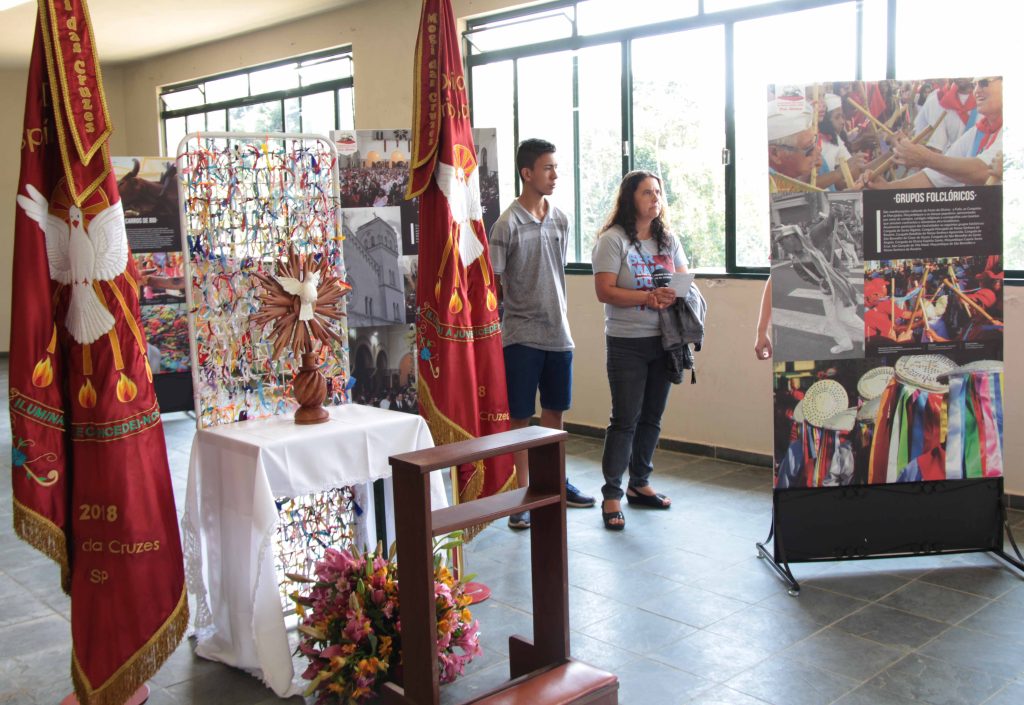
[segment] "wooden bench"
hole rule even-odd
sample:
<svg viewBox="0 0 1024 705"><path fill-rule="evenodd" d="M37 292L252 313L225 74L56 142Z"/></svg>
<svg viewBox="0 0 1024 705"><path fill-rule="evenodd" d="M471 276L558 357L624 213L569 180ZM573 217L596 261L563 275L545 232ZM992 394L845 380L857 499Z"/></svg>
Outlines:
<svg viewBox="0 0 1024 705"><path fill-rule="evenodd" d="M432 537L527 510L531 512L531 560L533 607L533 641L514 634L509 639L510 680L493 690L469 701L463 705L566 705L570 703L617 705L618 682L615 676L570 658L564 452L566 433L536 426L391 457L395 500L403 659L402 684L387 682L381 690L381 702L397 705L438 705L440 701L436 645ZM429 491L430 472L527 449L531 479L528 487L431 512Z"/></svg>

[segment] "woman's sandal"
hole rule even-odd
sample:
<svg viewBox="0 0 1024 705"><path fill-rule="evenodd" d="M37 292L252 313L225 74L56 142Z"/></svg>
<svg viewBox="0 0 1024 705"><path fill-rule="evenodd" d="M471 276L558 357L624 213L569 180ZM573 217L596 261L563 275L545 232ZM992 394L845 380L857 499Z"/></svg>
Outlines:
<svg viewBox="0 0 1024 705"><path fill-rule="evenodd" d="M605 529L612 531L622 531L625 527L625 517L621 511L617 511L607 512L603 510L603 503L602 505L602 517ZM613 523L616 519L618 523Z"/></svg>
<svg viewBox="0 0 1024 705"><path fill-rule="evenodd" d="M652 495L647 495L634 490L635 494L630 494L628 490L625 496L628 504L643 507L665 510L670 509L671 503L668 497L663 494L659 493Z"/></svg>

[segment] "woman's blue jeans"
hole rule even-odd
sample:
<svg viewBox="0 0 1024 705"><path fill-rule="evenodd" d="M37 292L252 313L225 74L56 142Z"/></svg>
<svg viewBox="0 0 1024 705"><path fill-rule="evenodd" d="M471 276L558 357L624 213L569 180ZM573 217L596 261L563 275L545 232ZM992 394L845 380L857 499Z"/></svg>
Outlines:
<svg viewBox="0 0 1024 705"><path fill-rule="evenodd" d="M671 386L660 336L637 338L606 337L607 371L611 393L611 413L603 447L602 468L605 482L602 488L603 499L621 499L623 492L621 485L623 475L628 468L630 487L638 488L647 486L653 467L653 455L660 435L661 421Z"/></svg>

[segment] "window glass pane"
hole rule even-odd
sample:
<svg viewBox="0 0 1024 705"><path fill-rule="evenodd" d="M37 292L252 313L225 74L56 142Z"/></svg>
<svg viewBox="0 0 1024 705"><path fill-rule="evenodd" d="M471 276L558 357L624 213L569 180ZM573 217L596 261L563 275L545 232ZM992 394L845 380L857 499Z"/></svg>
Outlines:
<svg viewBox="0 0 1024 705"><path fill-rule="evenodd" d="M773 3L776 0L704 0L704 9L705 13L717 12L721 11L739 9L759 5Z"/></svg>
<svg viewBox="0 0 1024 705"><path fill-rule="evenodd" d="M473 126L479 128L496 128L499 171L499 193L502 210L515 198L515 141L513 115L513 67L511 61L475 66L472 71Z"/></svg>
<svg viewBox="0 0 1024 705"><path fill-rule="evenodd" d="M206 103L216 103L234 99L247 97L249 89L248 77L245 73L205 82Z"/></svg>
<svg viewBox="0 0 1024 705"><path fill-rule="evenodd" d="M580 243L578 258L572 245L569 250L569 260L590 263L592 248L598 232L608 215L622 174L621 79L621 45L617 43L580 51L578 57L580 170L580 212L579 221ZM569 167L560 161L562 172Z"/></svg>
<svg viewBox="0 0 1024 705"><path fill-rule="evenodd" d="M863 80L881 80L886 78L887 60L887 33L888 29L887 0L864 0L862 7L863 27L862 58Z"/></svg>
<svg viewBox="0 0 1024 705"><path fill-rule="evenodd" d="M592 34L639 26L686 17L696 16L698 9L697 0L629 0L629 12L623 12L623 0L586 0L578 4L578 30L580 34Z"/></svg>
<svg viewBox="0 0 1024 705"><path fill-rule="evenodd" d="M572 86L573 56L569 51L541 56L519 59L518 67L519 139L540 138L552 142L557 148L558 176L557 185L550 199L574 221L575 207L575 183L573 166L576 158L573 142L573 93Z"/></svg>
<svg viewBox="0 0 1024 705"><path fill-rule="evenodd" d="M272 101L255 105L229 109L229 130L233 132L279 132L283 130L283 124L281 112L281 101Z"/></svg>
<svg viewBox="0 0 1024 705"><path fill-rule="evenodd" d="M329 60L316 60L304 64L298 69L302 86L309 86L317 83L351 77L351 61L349 57Z"/></svg>
<svg viewBox="0 0 1024 705"><path fill-rule="evenodd" d="M661 176L672 230L680 237L692 267L696 269L725 269L724 180L721 152L725 145L724 34L721 26L637 40L632 43L634 135L634 163L637 168L649 170Z"/></svg>
<svg viewBox="0 0 1024 705"><path fill-rule="evenodd" d="M334 91L305 95L301 99L302 132L328 135L335 127Z"/></svg>
<svg viewBox="0 0 1024 705"><path fill-rule="evenodd" d="M218 110L206 113L206 117L207 131L215 132L216 131L226 131L226 110Z"/></svg>
<svg viewBox="0 0 1024 705"><path fill-rule="evenodd" d="M186 117L186 128L188 133L196 132L207 131L205 114L201 113L200 114L192 115Z"/></svg>
<svg viewBox="0 0 1024 705"><path fill-rule="evenodd" d="M350 88L344 88L337 91L339 109L338 110L338 129L349 130L354 129L354 89Z"/></svg>
<svg viewBox="0 0 1024 705"><path fill-rule="evenodd" d="M957 32L956 51L937 51L934 41L937 32L949 31L949 17L962 17L963 6L946 0L900 0L897 6L897 74L908 79L996 76L1003 76L1004 114L1018 116L1024 113L1024 65L1020 58L1018 25L1014 22L997 20L986 23L984 31L973 32L965 31ZM1017 125L1003 130L1003 225L1005 269L1024 270L1024 134Z"/></svg>
<svg viewBox="0 0 1024 705"><path fill-rule="evenodd" d="M519 18L493 23L466 34L473 52L477 53L517 46L525 46L542 42L572 36L572 8L566 8L537 13L526 18Z"/></svg>
<svg viewBox="0 0 1024 705"><path fill-rule="evenodd" d="M204 101L203 93L197 88L191 88L189 89L166 93L162 94L161 97L165 110L175 110L202 105Z"/></svg>
<svg viewBox="0 0 1024 705"><path fill-rule="evenodd" d="M296 64L287 64L285 65L253 72L249 74L251 95L255 96L260 94L289 89L298 87L299 81Z"/></svg>
<svg viewBox="0 0 1024 705"><path fill-rule="evenodd" d="M178 145L185 135L186 131L185 118L180 117L164 120L165 150L165 156L176 156Z"/></svg>
<svg viewBox="0 0 1024 705"><path fill-rule="evenodd" d="M854 4L850 3L737 23L734 36L735 46L736 198L736 238L737 266L768 266L769 223L766 107L768 85L772 83L805 85L815 81L833 81L852 80L856 74L856 20ZM807 42L785 40L797 37L818 37L829 36L828 51L814 51Z"/></svg>
<svg viewBox="0 0 1024 705"><path fill-rule="evenodd" d="M296 133L302 132L301 109L300 98L289 98L284 101L285 132Z"/></svg>

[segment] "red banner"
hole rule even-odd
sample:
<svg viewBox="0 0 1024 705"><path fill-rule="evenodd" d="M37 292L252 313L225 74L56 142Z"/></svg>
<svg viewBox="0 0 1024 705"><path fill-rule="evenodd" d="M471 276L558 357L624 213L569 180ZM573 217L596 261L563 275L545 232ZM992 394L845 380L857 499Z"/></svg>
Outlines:
<svg viewBox="0 0 1024 705"><path fill-rule="evenodd" d="M509 415L495 283L482 219L476 152L472 139L467 91L450 0L424 0L416 52L414 99L412 167L407 198L420 196L420 218L417 296L418 389L421 411L439 445L509 430ZM469 501L513 488L515 480L510 455L459 468L459 501Z"/></svg>
<svg viewBox="0 0 1024 705"><path fill-rule="evenodd" d="M181 641L188 619L181 548L162 428L139 318L137 275L127 244L123 214L108 152L109 121L87 11L82 0L41 0L29 72L15 226L11 345L9 376L13 455L12 471L14 527L19 536L61 564L63 588L71 595L72 675L79 702L90 705L120 705L155 672Z"/></svg>

